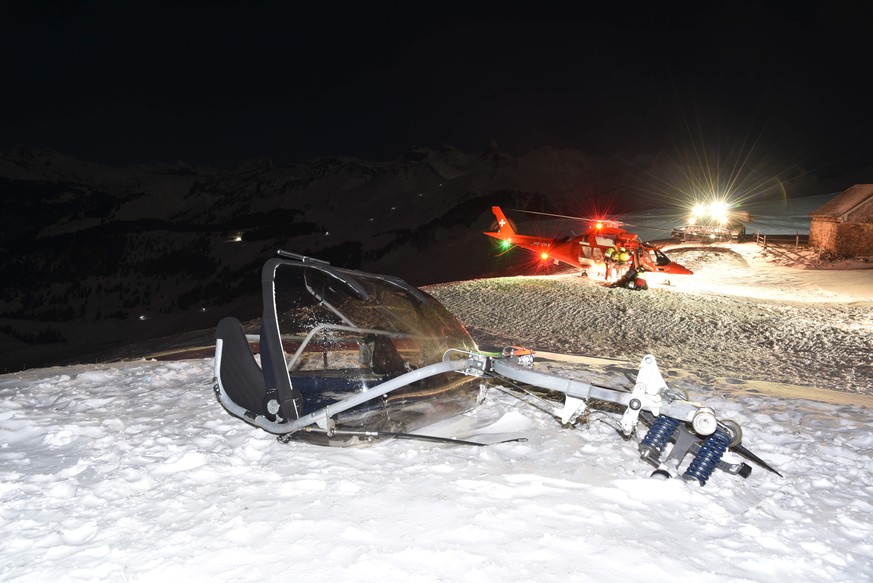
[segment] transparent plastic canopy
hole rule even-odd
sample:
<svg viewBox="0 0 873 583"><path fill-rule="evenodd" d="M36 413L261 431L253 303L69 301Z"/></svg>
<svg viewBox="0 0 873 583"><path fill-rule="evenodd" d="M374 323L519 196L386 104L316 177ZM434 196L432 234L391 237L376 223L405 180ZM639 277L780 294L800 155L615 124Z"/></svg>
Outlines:
<svg viewBox="0 0 873 583"><path fill-rule="evenodd" d="M433 297L397 278L338 268L312 260L275 259L267 262L262 273L264 311L261 332L261 353L271 362L262 362L265 378L275 375L280 394L286 377L291 392L281 402L297 399L305 414L419 368L442 361L446 352L452 349L475 352L477 347L463 325ZM479 380L453 372L429 377L336 416L336 430L343 431L407 432L473 408L479 398Z"/></svg>

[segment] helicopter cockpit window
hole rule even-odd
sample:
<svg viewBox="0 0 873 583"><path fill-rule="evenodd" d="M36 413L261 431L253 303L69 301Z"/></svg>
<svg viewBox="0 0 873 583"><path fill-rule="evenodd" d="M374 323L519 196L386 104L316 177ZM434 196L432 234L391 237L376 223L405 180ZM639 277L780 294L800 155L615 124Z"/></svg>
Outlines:
<svg viewBox="0 0 873 583"><path fill-rule="evenodd" d="M654 248L650 251L653 256L652 259L655 265L663 267L671 263L671 260L663 252L656 248Z"/></svg>

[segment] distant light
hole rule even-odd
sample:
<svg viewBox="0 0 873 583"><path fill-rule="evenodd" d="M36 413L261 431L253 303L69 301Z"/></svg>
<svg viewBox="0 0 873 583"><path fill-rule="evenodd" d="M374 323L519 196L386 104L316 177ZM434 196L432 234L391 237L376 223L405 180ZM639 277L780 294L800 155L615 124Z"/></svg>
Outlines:
<svg viewBox="0 0 873 583"><path fill-rule="evenodd" d="M326 236L330 236L330 232L329 231L325 231L324 234Z"/></svg>
<svg viewBox="0 0 873 583"><path fill-rule="evenodd" d="M720 224L726 224L728 221L728 217L729 207L727 203L723 201L718 201L710 204L710 216Z"/></svg>
<svg viewBox="0 0 873 583"><path fill-rule="evenodd" d="M238 234L233 240L236 242L241 242L243 239L241 234Z"/></svg>
<svg viewBox="0 0 873 583"><path fill-rule="evenodd" d="M147 315L143 315L145 314L141 315L140 315L138 319L142 321L146 320L148 319Z"/></svg>
<svg viewBox="0 0 873 583"><path fill-rule="evenodd" d="M727 200L721 199L714 199L706 203L700 202L694 204L691 216L689 220L693 225L695 220L706 220L723 224L728 223L731 209L731 206Z"/></svg>
<svg viewBox="0 0 873 583"><path fill-rule="evenodd" d="M723 201L719 201L711 204L710 207L710 211L711 215L715 217L720 216L726 215L729 209L728 204Z"/></svg>

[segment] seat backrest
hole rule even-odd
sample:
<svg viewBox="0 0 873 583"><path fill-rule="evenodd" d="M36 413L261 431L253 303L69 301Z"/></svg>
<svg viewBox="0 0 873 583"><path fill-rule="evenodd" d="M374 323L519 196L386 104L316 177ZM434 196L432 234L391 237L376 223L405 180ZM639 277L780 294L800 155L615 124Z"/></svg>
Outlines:
<svg viewBox="0 0 873 583"><path fill-rule="evenodd" d="M219 323L216 330L216 339L222 341L221 358L217 372L221 384L229 398L238 405L256 414L266 414L265 403L266 387L262 370L258 365L251 351L241 323L234 317L225 317Z"/></svg>

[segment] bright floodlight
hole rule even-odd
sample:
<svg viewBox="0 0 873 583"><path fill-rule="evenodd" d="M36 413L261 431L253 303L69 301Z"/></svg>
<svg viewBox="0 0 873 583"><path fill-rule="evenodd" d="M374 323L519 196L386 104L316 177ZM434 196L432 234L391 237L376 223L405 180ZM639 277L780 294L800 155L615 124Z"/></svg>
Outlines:
<svg viewBox="0 0 873 583"><path fill-rule="evenodd" d="M710 211L713 216L722 216L728 213L728 206L726 202L722 201L718 201L710 204Z"/></svg>
<svg viewBox="0 0 873 583"><path fill-rule="evenodd" d="M726 202L722 201L718 201L710 204L710 216L714 219L720 223L727 223L728 207Z"/></svg>

